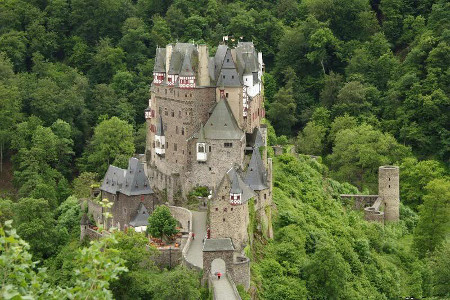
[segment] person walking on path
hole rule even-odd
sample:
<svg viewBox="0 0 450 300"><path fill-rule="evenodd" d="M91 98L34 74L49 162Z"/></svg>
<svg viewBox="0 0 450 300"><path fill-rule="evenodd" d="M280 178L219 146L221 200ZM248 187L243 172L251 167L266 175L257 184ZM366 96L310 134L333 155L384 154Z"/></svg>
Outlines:
<svg viewBox="0 0 450 300"><path fill-rule="evenodd" d="M219 281L222 274L219 272L217 273L218 279Z"/></svg>
<svg viewBox="0 0 450 300"><path fill-rule="evenodd" d="M192 238L194 241L195 237L195 233L192 233Z"/></svg>

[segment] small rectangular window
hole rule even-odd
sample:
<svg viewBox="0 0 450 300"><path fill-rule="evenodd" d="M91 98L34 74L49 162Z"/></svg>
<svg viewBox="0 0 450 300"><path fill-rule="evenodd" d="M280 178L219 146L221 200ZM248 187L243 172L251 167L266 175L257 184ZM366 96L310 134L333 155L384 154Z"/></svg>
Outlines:
<svg viewBox="0 0 450 300"><path fill-rule="evenodd" d="M231 148L232 147L232 143L224 143L224 147L227 148Z"/></svg>
<svg viewBox="0 0 450 300"><path fill-rule="evenodd" d="M174 151L177 151L177 144L175 142L174 147Z"/></svg>
<svg viewBox="0 0 450 300"><path fill-rule="evenodd" d="M227 99L229 94L227 93L226 93L226 97Z"/></svg>
<svg viewBox="0 0 450 300"><path fill-rule="evenodd" d="M175 111L171 110L171 116L174 117L174 112Z"/></svg>
<svg viewBox="0 0 450 300"><path fill-rule="evenodd" d="M209 146L209 152L211 152L211 146Z"/></svg>

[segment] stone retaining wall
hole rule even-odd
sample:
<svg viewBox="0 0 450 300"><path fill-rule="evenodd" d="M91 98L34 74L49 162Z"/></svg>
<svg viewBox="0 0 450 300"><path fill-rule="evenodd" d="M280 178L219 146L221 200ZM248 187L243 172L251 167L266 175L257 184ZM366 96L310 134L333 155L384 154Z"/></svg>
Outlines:
<svg viewBox="0 0 450 300"><path fill-rule="evenodd" d="M182 251L181 246L177 248L174 247L170 248L157 248L158 252L154 255L152 255L152 259L158 267L163 268L168 268L170 269L182 263Z"/></svg>
<svg viewBox="0 0 450 300"><path fill-rule="evenodd" d="M173 217L179 221L182 227L182 232L191 232L192 230L192 212L186 208L174 206L168 206Z"/></svg>
<svg viewBox="0 0 450 300"><path fill-rule="evenodd" d="M240 284L244 286L245 290L248 290L250 287L250 259L246 257L240 256L236 257L235 261L233 263L233 278L235 283L239 285Z"/></svg>

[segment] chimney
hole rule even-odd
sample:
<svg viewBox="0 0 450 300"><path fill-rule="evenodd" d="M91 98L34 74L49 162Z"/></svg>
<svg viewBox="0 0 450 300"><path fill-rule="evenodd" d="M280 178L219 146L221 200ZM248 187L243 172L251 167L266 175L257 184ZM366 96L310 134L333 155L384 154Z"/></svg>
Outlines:
<svg viewBox="0 0 450 300"><path fill-rule="evenodd" d="M199 57L198 76L198 86L209 86L210 84L210 80L208 67L209 57L209 53L207 45L199 45L198 48Z"/></svg>
<svg viewBox="0 0 450 300"><path fill-rule="evenodd" d="M172 52L173 47L172 44L168 44L166 47L166 75L167 73L166 78L168 75L168 74Z"/></svg>

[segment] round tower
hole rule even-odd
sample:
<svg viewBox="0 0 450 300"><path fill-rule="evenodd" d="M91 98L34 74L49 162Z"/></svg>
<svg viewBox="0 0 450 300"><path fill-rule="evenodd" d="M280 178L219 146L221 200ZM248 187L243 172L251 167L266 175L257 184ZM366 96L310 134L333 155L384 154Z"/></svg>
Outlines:
<svg viewBox="0 0 450 300"><path fill-rule="evenodd" d="M80 221L80 240L83 241L83 240L87 234L87 230L89 225L89 219L86 213L84 213Z"/></svg>
<svg viewBox="0 0 450 300"><path fill-rule="evenodd" d="M379 196L383 199L384 209L384 215L385 221L399 221L399 207L400 203L399 186L399 167L395 166L379 166Z"/></svg>

